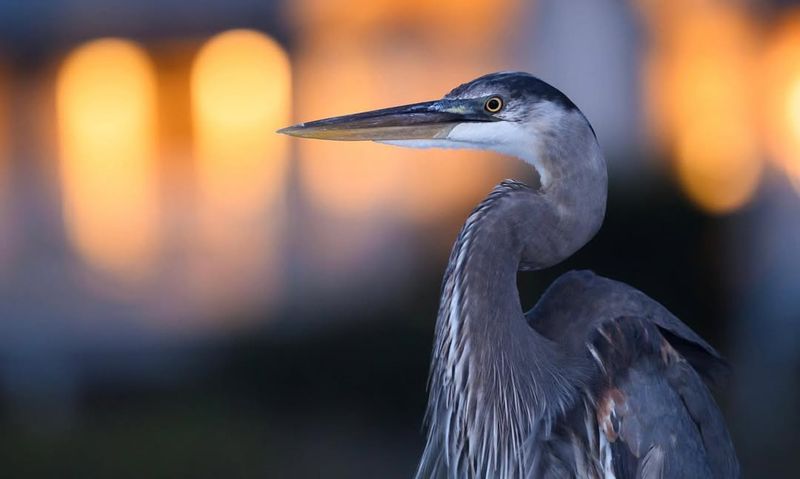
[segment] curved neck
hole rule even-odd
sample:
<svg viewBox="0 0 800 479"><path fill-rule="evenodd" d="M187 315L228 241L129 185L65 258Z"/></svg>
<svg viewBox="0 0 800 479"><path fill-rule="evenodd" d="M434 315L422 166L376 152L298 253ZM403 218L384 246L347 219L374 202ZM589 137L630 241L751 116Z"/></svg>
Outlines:
<svg viewBox="0 0 800 479"><path fill-rule="evenodd" d="M514 236L518 246L522 247L522 258L503 253L503 259L510 261L518 260L523 269L538 269L554 265L568 257L588 242L599 229L604 217L607 192L607 174L605 161L592 128L581 112L576 109L567 109L548 103L541 103L531 109L525 118L517 122L506 122L496 128L495 136L475 141L484 126L467 123L459 125L450 132L448 138L462 142L470 148L488 149L519 158L534 167L540 178L540 186L536 191L524 190L507 192L511 198L503 201L491 201L491 208L484 201L468 220L468 224L476 222L498 224L494 229L483 228L498 241L505 241L504 236Z"/></svg>
<svg viewBox="0 0 800 479"><path fill-rule="evenodd" d="M547 423L545 404L555 411L566 406L568 395L565 384L556 377L568 361L544 338L536 334L526 323L516 287L516 274L519 269L540 269L559 263L587 243L600 227L605 211L607 177L603 158L588 122L582 119L574 128L559 128L571 136L536 135L526 150L512 153L533 165L539 171L542 185L537 190L511 180L503 181L469 216L454 246L445 276L435 338L428 411L429 439L419 473L442 460L457 471L467 457L481 457L479 464L494 464L494 471L525 468L524 459L506 454L521 450L521 443L499 446L498 441L519 441L529 436L538 420Z"/></svg>
<svg viewBox="0 0 800 479"><path fill-rule="evenodd" d="M515 194L509 205L499 205L492 214L509 222L507 233L515 233L524 249L520 262L523 269L539 269L555 265L566 259L587 243L601 227L605 213L607 194L607 173L606 164L593 130L583 115L576 110L554 125L548 119L531 125L535 131L527 148L518 152L517 156L533 166L540 174L541 186L536 195L523 193ZM520 206L528 212L519 211Z"/></svg>

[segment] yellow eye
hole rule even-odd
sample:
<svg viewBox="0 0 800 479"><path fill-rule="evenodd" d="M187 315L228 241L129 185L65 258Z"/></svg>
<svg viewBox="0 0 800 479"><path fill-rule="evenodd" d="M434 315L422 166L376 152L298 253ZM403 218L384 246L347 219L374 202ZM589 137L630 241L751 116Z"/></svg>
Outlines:
<svg viewBox="0 0 800 479"><path fill-rule="evenodd" d="M486 111L493 114L498 112L502 109L504 104L502 99L498 96L494 96L485 101L484 107Z"/></svg>

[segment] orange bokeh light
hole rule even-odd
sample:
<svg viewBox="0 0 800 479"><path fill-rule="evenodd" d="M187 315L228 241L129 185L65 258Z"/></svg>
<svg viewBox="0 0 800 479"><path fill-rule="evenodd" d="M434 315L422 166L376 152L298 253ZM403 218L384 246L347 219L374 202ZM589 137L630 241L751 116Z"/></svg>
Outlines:
<svg viewBox="0 0 800 479"><path fill-rule="evenodd" d="M786 170L800 192L800 11L796 11L785 18L774 31L768 41L762 69L764 73L764 81L760 88L765 96L764 107L761 115L767 146L782 168Z"/></svg>
<svg viewBox="0 0 800 479"><path fill-rule="evenodd" d="M7 170L8 158L7 160L8 150L8 102L7 79L4 67L0 63L0 219L7 202L5 198L6 193L8 189L6 185Z"/></svg>
<svg viewBox="0 0 800 479"><path fill-rule="evenodd" d="M510 0L500 2L480 1L460 4L459 22L436 22L444 7L426 2L377 2L359 6L355 14L334 22L326 15L315 15L320 2L308 0L297 3L295 15L308 33L297 53L297 120L301 121L441 97L448 89L489 71L501 69L506 65L494 20L485 23L487 12L496 11L503 18L515 10L517 2ZM423 222L437 219L457 205L475 202L508 172L508 163L498 162L496 156L474 151L419 151L366 143L349 144L314 141L298 141L300 183L315 207L347 217L404 216ZM402 42L395 42L385 31L413 24L414 31ZM482 39L474 49L462 41L469 32ZM425 41L430 32L443 35L434 42ZM346 0L331 3L346 10ZM441 34L454 29L459 33Z"/></svg>
<svg viewBox="0 0 800 479"><path fill-rule="evenodd" d="M0 62L0 270L4 265L5 261L11 256L11 249L9 244L11 232L9 202L11 196L10 189L10 180L8 177L9 152L8 137L8 92L6 71Z"/></svg>
<svg viewBox="0 0 800 479"><path fill-rule="evenodd" d="M325 38L344 35L362 39L373 37L386 38L387 29L396 28L407 36L420 36L430 40L429 44L447 44L453 47L453 53L458 55L459 49L469 51L478 56L476 50L491 52L499 34L508 29L524 3L519 0L440 0L436 1L422 0L372 0L368 2L361 0L298 0L290 4L290 14L308 37Z"/></svg>
<svg viewBox="0 0 800 479"><path fill-rule="evenodd" d="M282 234L283 203L289 164L288 139L274 131L288 124L291 117L291 68L288 57L282 47L270 37L254 30L231 30L219 34L209 40L196 55L191 72L191 97L195 150L195 173L198 196L198 235L192 240L195 259L191 281L205 301L219 305L238 304L246 298L271 299L279 286L277 279L277 247Z"/></svg>
<svg viewBox="0 0 800 479"><path fill-rule="evenodd" d="M154 162L155 136L155 77L152 64L144 51L134 43L118 39L99 39L77 47L63 62L58 73L56 88L56 101L64 214L67 233L80 255L93 266L128 279L139 277L150 269L158 248L158 215L156 166Z"/></svg>
<svg viewBox="0 0 800 479"><path fill-rule="evenodd" d="M360 143L330 143L318 141L298 141L297 146L300 159L299 168L302 184L316 206L347 215L357 215L388 207L391 199L395 197L396 178L402 174L402 165L397 150L381 148L377 145ZM297 70L298 84L297 107L299 119L305 120L370 109L377 99L376 85L378 81L370 63L352 51L337 51L334 55L310 53L299 56Z"/></svg>
<svg viewBox="0 0 800 479"><path fill-rule="evenodd" d="M652 20L664 22L654 29L653 47L646 69L647 104L650 110L652 122L675 152L677 176L686 195L703 209L713 213L726 213L737 209L749 200L757 188L762 170L755 124L755 65L753 61L756 45L754 27L744 13L734 8L713 3L695 3L675 2L672 13L659 10Z"/></svg>
<svg viewBox="0 0 800 479"><path fill-rule="evenodd" d="M285 137L274 134L275 130L287 124L290 118L291 78L289 61L283 49L273 40L258 32L247 30L235 30L221 33L207 42L197 55L191 75L191 88L197 159L197 174L200 193L207 207L219 208L222 213L247 215L255 208L262 208L265 203L275 201L283 190L288 162L287 142Z"/></svg>

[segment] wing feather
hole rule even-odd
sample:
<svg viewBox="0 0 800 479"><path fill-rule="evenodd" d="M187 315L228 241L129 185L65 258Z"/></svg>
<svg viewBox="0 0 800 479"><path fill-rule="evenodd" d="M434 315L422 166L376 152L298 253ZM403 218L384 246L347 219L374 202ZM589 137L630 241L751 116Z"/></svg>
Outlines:
<svg viewBox="0 0 800 479"><path fill-rule="evenodd" d="M613 470L616 478L677 478L686 477L733 478L739 476L738 463L722 417L706 385L688 362L664 337L658 327L648 320L640 317L618 317L597 327L589 342L604 366L598 369L599 382L595 389L599 399L596 411L599 430L613 451Z"/></svg>
<svg viewBox="0 0 800 479"><path fill-rule="evenodd" d="M576 477L625 479L629 478L740 477L738 462L723 418L709 389L727 370L727 364L713 348L665 308L636 289L622 283L604 278L587 271L567 273L554 282L534 308L526 314L530 326L574 356L583 357L593 365L592 377L583 393L583 400L559 421L551 437L542 440L539 447L549 452L540 456L545 459L537 470L548 472L548 462L557 463L560 468L568 467ZM562 451L584 451L585 457L578 460Z"/></svg>

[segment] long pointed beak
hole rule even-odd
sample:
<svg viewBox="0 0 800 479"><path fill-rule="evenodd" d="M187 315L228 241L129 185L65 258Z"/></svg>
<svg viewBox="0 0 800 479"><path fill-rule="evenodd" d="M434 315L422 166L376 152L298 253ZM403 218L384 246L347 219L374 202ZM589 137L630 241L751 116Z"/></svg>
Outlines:
<svg viewBox="0 0 800 479"><path fill-rule="evenodd" d="M420 139L444 139L453 128L460 123L480 121L493 121L492 117L484 113L482 107L477 107L472 100L438 100L395 107L336 117L298 124L278 130L279 133L298 137L346 141L359 141L363 140L382 141Z"/></svg>

